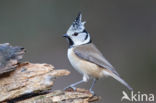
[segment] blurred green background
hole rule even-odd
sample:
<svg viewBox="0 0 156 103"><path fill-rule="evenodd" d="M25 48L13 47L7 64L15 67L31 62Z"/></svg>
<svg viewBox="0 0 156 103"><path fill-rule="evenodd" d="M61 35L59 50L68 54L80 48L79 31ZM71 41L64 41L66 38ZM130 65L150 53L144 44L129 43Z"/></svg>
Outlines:
<svg viewBox="0 0 156 103"><path fill-rule="evenodd" d="M53 89L62 89L68 85L77 81L83 77L79 73L74 70L70 64L67 58L67 51L68 45L66 41L62 36L67 30L77 15L78 12L81 11L83 15L83 20L87 21L86 26L87 30L91 35L93 41L111 63L117 70L122 77L133 87L135 92L139 91L142 93L156 93L156 35L156 0L84 0L25 0L0 0L0 43L10 42L13 45L17 45L22 46L26 48L28 52L25 56L24 60L36 63L46 63L53 64L56 68L61 69L68 69L72 72L70 76L63 78L58 79ZM115 80L111 78L104 78L96 83L94 90L96 94L102 96L102 100L98 103L121 103L122 92L123 90L128 91L125 87ZM80 87L89 88L90 82L80 85Z"/></svg>

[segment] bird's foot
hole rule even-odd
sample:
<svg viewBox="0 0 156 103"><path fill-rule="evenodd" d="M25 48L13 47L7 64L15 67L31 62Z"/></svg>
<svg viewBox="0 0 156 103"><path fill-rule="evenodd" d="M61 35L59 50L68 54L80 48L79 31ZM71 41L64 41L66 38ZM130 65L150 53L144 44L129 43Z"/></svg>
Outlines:
<svg viewBox="0 0 156 103"><path fill-rule="evenodd" d="M73 91L76 91L76 87L75 87L71 85L68 86L63 89L66 90L67 90L71 88Z"/></svg>
<svg viewBox="0 0 156 103"><path fill-rule="evenodd" d="M94 97L95 94L93 90L89 90L89 91Z"/></svg>

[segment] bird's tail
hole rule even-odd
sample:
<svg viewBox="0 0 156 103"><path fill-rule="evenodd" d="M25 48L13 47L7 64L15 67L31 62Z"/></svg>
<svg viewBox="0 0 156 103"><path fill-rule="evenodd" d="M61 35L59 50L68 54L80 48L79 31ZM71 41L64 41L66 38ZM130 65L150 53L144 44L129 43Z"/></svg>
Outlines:
<svg viewBox="0 0 156 103"><path fill-rule="evenodd" d="M130 86L129 85L128 83L127 83L120 77L118 75L112 74L111 76L115 79L119 81L119 82L125 86L130 90L132 91L134 89Z"/></svg>

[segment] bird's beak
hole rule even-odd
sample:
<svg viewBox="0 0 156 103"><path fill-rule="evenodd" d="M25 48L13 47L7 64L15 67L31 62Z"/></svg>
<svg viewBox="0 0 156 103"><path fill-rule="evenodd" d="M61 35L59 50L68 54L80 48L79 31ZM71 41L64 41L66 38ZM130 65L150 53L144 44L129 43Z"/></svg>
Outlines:
<svg viewBox="0 0 156 103"><path fill-rule="evenodd" d="M63 34L63 37L68 38L66 37L70 37L66 34Z"/></svg>

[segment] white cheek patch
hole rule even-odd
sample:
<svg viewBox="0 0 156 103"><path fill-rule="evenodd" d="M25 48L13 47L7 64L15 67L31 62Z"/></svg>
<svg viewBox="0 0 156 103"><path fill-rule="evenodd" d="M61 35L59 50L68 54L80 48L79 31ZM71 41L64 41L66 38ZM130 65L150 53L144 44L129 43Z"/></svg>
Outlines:
<svg viewBox="0 0 156 103"><path fill-rule="evenodd" d="M87 34L85 33L81 33L77 36L82 43L84 41Z"/></svg>
<svg viewBox="0 0 156 103"><path fill-rule="evenodd" d="M83 43L81 41L74 37L72 39L74 43L74 46L81 45Z"/></svg>
<svg viewBox="0 0 156 103"><path fill-rule="evenodd" d="M90 35L85 33L80 33L80 34L78 34L78 36L71 36L72 41L73 40L74 43L74 46L82 45L82 44L85 44L90 42ZM88 37L86 38L86 36ZM88 36L87 36L88 35Z"/></svg>

